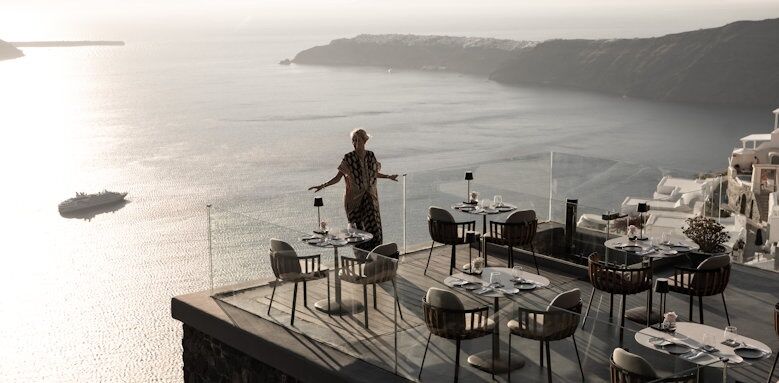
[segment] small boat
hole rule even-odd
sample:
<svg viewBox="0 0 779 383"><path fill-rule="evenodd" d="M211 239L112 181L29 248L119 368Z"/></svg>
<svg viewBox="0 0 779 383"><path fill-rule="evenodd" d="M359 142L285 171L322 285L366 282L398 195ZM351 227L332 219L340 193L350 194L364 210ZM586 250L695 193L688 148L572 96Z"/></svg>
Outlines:
<svg viewBox="0 0 779 383"><path fill-rule="evenodd" d="M111 191L104 190L102 192L91 194L77 192L75 197L66 200L60 203L58 207L60 213L68 213L86 210L116 203L124 200L124 199L128 193L111 192Z"/></svg>

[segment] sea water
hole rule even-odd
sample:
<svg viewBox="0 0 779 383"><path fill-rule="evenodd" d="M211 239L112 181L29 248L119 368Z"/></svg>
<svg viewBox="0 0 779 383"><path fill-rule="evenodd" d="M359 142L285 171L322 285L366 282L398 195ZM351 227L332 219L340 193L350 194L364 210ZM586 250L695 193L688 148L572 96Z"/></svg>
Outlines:
<svg viewBox="0 0 779 383"><path fill-rule="evenodd" d="M742 135L771 131L771 110L684 105L641 100L574 90L505 86L474 76L380 68L277 65L278 61L308 47L329 41L321 37L244 37L237 39L129 42L124 47L28 48L23 59L0 62L0 118L4 188L2 303L0 307L0 337L7 353L0 362L0 376L9 381L179 381L181 377L181 325L170 317L170 297L210 288L206 204L212 204L213 256L217 284L271 275L264 260L266 237L309 231L316 221L309 188L333 177L344 153L351 151L349 131L362 126L372 135L367 147L375 152L386 174L408 174L406 187L415 202L409 206L408 242L427 241L423 218L425 207L435 201L426 194L451 190L452 202L465 193L465 182L451 183L464 171L501 158L531 158L525 165L513 164L508 176L519 190L539 188L532 198L541 197L551 189L545 162L550 151L664 168L704 171L724 169L729 152ZM617 178L601 179L575 191L582 204L615 209L623 195L640 192L651 195L654 177L611 183L636 174L632 170ZM58 214L57 203L78 193L104 190L129 191L128 204L92 217L66 218ZM389 240L401 239L402 186L382 179L382 212ZM339 224L341 184L326 190L326 214L334 226ZM481 187L488 199L496 184ZM487 171L476 172L475 186Z"/></svg>

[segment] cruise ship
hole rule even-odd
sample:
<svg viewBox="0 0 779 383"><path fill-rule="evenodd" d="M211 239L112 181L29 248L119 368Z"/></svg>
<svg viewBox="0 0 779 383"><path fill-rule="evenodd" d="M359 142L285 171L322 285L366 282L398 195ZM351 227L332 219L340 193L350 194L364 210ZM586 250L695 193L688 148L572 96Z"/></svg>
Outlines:
<svg viewBox="0 0 779 383"><path fill-rule="evenodd" d="M122 193L105 190L101 192L92 194L77 192L75 197L71 198L60 203L58 207L60 213L69 213L86 210L123 201L127 194L126 192Z"/></svg>

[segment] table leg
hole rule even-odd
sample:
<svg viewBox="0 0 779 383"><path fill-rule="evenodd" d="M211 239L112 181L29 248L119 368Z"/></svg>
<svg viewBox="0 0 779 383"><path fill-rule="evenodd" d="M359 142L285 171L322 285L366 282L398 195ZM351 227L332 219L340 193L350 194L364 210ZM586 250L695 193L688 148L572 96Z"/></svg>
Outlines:
<svg viewBox="0 0 779 383"><path fill-rule="evenodd" d="M501 354L500 339L500 318L499 313L500 309L499 302L499 298L494 298L494 319L495 325L492 338L492 350L479 352L468 357L468 363L476 368L486 372L490 372L496 374L504 373L509 371L509 365L507 355ZM522 368L525 363L524 357L518 353L513 353L511 360L511 370Z"/></svg>
<svg viewBox="0 0 779 383"><path fill-rule="evenodd" d="M486 237L487 232L486 228L487 218L486 214L484 215L483 216L483 228L481 238L482 238L481 245L481 254L483 257L485 262L484 263L484 267L488 267L486 247Z"/></svg>
<svg viewBox="0 0 779 383"><path fill-rule="evenodd" d="M338 253L338 247L334 245L334 266L335 294L335 298L329 302L327 299L321 300L315 303L315 306L317 310L333 315L342 315L360 313L365 309L363 305L360 301L352 299L342 299L342 293L340 275L340 261Z"/></svg>

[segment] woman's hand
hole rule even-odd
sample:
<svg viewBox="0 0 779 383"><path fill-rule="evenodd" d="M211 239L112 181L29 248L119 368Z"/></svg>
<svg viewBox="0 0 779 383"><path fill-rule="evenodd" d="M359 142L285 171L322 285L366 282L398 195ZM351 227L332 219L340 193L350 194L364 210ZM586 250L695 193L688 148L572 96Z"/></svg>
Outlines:
<svg viewBox="0 0 779 383"><path fill-rule="evenodd" d="M397 179L398 175L396 174L391 175L387 176L387 178L397 182Z"/></svg>
<svg viewBox="0 0 779 383"><path fill-rule="evenodd" d="M324 185L316 185L318 186L313 186L307 189L310 190L314 190L315 193L319 191L324 188Z"/></svg>

